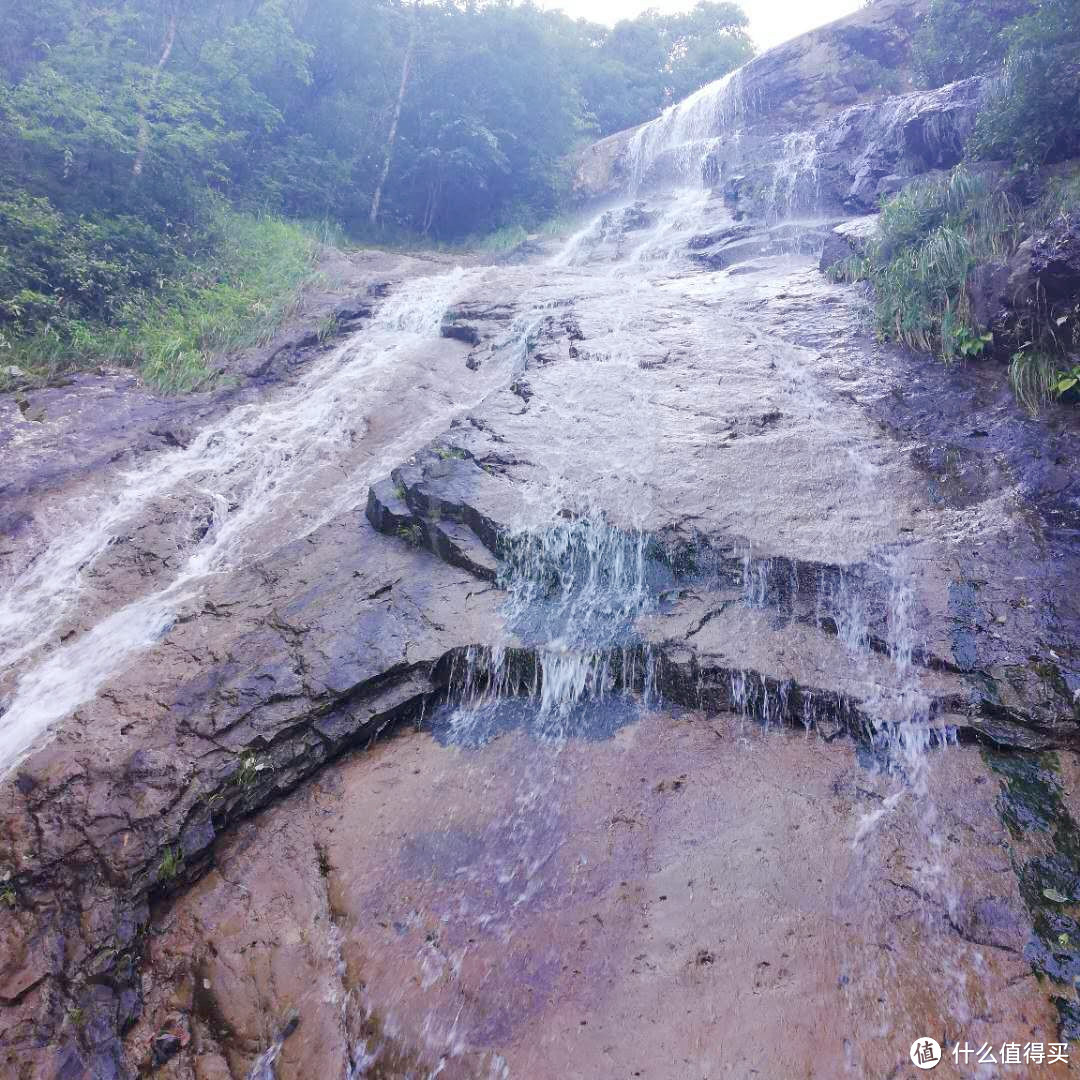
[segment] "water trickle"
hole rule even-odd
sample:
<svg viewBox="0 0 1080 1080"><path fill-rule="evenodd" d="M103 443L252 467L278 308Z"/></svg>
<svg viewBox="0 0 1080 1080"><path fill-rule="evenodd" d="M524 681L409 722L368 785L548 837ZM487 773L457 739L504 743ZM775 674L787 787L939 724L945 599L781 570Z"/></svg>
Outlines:
<svg viewBox="0 0 1080 1080"><path fill-rule="evenodd" d="M819 163L820 151L817 131L791 132L784 136L781 154L774 168L773 179L766 201L765 212L767 220L785 221L802 217L814 218L820 210L821 198Z"/></svg>
<svg viewBox="0 0 1080 1080"><path fill-rule="evenodd" d="M524 723L534 735L558 741L597 734L606 735L630 718L632 710L619 698L633 691L652 692L653 658L637 638L634 621L655 607L666 569L651 552L646 534L616 530L599 515L589 515L542 529L526 530L506 537L498 582L506 591L505 620L514 640L494 649L468 649L462 658L461 670L451 677L461 701L434 724L449 741L479 746L499 730Z"/></svg>

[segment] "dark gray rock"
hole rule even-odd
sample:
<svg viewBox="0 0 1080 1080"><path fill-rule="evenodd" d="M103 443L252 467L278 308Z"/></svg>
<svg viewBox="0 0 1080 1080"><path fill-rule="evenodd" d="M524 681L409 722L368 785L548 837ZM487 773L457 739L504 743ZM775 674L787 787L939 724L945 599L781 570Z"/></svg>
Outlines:
<svg viewBox="0 0 1080 1080"><path fill-rule="evenodd" d="M992 330L1001 327L1006 322L1010 309L1010 267L1005 263L996 261L977 266L968 277L967 290L975 323L979 327Z"/></svg>
<svg viewBox="0 0 1080 1080"><path fill-rule="evenodd" d="M1063 300L1073 302L1080 298L1080 212L1074 211L1067 215L1048 233L1035 239L1031 246L1030 272L1037 279L1044 294L1051 303Z"/></svg>
<svg viewBox="0 0 1080 1080"><path fill-rule="evenodd" d="M478 328L470 324L457 321L444 321L440 327L440 333L442 337L461 341L474 346L480 342L481 336Z"/></svg>
<svg viewBox="0 0 1080 1080"><path fill-rule="evenodd" d="M181 1042L180 1037L171 1032L166 1031L159 1034L154 1040L152 1062L155 1067L159 1067L163 1065L176 1055L181 1050Z"/></svg>

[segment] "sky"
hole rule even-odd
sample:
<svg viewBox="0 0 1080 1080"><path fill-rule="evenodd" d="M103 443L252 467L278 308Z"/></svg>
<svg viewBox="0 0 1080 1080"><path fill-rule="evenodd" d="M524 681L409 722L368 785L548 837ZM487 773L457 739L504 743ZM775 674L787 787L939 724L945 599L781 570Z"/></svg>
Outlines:
<svg viewBox="0 0 1080 1080"><path fill-rule="evenodd" d="M743 0L740 5L750 18L749 33L761 51L799 34L857 10L861 5L861 0ZM612 25L621 19L634 17L647 8L655 8L666 14L691 9L696 0L588 0L542 0L541 6L561 9L574 18L583 17L595 22Z"/></svg>

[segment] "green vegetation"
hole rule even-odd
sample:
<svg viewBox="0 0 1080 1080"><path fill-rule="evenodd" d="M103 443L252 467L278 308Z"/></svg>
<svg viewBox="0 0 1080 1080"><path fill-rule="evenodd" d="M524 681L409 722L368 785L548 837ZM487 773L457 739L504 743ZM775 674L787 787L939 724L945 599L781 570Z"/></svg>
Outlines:
<svg viewBox="0 0 1080 1080"><path fill-rule="evenodd" d="M320 221L336 241L453 243L494 231L489 250L509 249L557 212L567 181L567 157L581 142L654 116L666 105L743 62L753 52L739 7L705 0L689 13L667 17L650 12L610 29L507 0L481 5L400 0L328 0L320 4L261 0L126 0L90 8L73 0L10 0L0 13L0 344L4 362L40 379L101 361L138 364L150 382L168 392L208 386L218 353L263 339L288 311L311 272L317 241L295 222Z"/></svg>
<svg viewBox="0 0 1080 1080"><path fill-rule="evenodd" d="M1057 394L1061 395L1069 392L1080 385L1080 364L1075 364L1070 369L1066 369L1058 373L1058 379L1054 389Z"/></svg>
<svg viewBox="0 0 1080 1080"><path fill-rule="evenodd" d="M245 752L240 757L238 769L233 775L232 780L236 786L246 789L254 785L260 773L273 767L268 760L261 759L253 752Z"/></svg>
<svg viewBox="0 0 1080 1080"><path fill-rule="evenodd" d="M914 63L925 84L934 88L972 75L989 74L999 76L987 107L982 112L968 150L972 159L1007 160L1026 171L1080 154L1080 128L1075 121L1080 112L1080 6L1073 0L933 0L929 13L914 41Z"/></svg>
<svg viewBox="0 0 1080 1080"><path fill-rule="evenodd" d="M986 179L960 166L944 180L922 180L914 183L882 205L878 237L864 256L841 263L831 271L835 278L872 280L876 290L875 322L880 335L920 350L935 352L946 360L977 354L985 342L985 329L974 325L967 285L970 273L980 261L1007 255L1017 241L1013 208L1007 196L994 190Z"/></svg>
<svg viewBox="0 0 1080 1080"><path fill-rule="evenodd" d="M1061 377L1058 360L1052 353L1028 347L1013 354L1009 369L1009 379L1018 400L1033 414L1037 413L1041 406L1058 394L1057 385Z"/></svg>
<svg viewBox="0 0 1080 1080"><path fill-rule="evenodd" d="M23 325L11 331L3 358L42 381L87 364L139 364L145 380L166 394L206 388L214 375L214 358L235 349L265 342L294 308L303 286L312 279L318 244L302 227L276 218L239 213L219 205L206 227L206 256L176 261L176 275L154 287L134 288L110 299L115 305L108 320L79 311L78 306L58 303L52 318L37 318L25 310L19 315Z"/></svg>
<svg viewBox="0 0 1080 1080"><path fill-rule="evenodd" d="M973 273L979 265L992 264L1006 265L1026 236L1053 225L1069 207L1080 205L1080 175L1047 184L1040 201L1024 206L989 176L961 164L943 179L921 179L882 204L878 235L864 255L848 258L829 269L836 280L869 280L875 288L874 319L878 335L939 356L947 362L977 356L993 347L991 328L979 324L972 303ZM1033 412L1041 403L1072 388L1067 357L1080 338L1080 308L1062 311L1035 305L1024 323L1013 328L1020 337L1009 374L1018 398Z"/></svg>
<svg viewBox="0 0 1080 1080"><path fill-rule="evenodd" d="M1037 295L1013 312L1013 323L1003 335L978 321L973 303L979 268L1005 267L1025 239L1065 224L1065 214L1080 207L1080 176L1050 178L1048 167L1080 154L1080 5L1073 0L934 0L914 42L914 64L925 85L933 87L974 75L995 75L965 150L967 162L942 180L919 180L882 204L879 238L864 255L847 259L830 269L833 277L873 282L875 293L875 321L880 335L938 355L948 361L994 351L1011 355L1009 378L1019 400L1034 413L1047 399L1073 393L1080 382L1075 352L1080 343L1080 300L1050 302Z"/></svg>
<svg viewBox="0 0 1080 1080"><path fill-rule="evenodd" d="M1080 831L1066 804L1059 758L1055 753L1022 754L984 749L983 758L1000 780L998 811L1014 842L1008 851L1021 896L1031 918L1032 934L1024 953L1037 975L1066 995L1072 993L1080 976L1080 909L1075 870L1080 853ZM1058 1011L1062 1038L1078 1038L1077 1015L1071 996L1051 996Z"/></svg>
<svg viewBox="0 0 1080 1080"><path fill-rule="evenodd" d="M1011 160L1021 169L1030 170L1080 154L1080 13L1076 0L1038 0L1028 13L1011 24L1003 34L1008 47L1002 79L988 107L981 114L969 149L974 158Z"/></svg>
<svg viewBox="0 0 1080 1080"><path fill-rule="evenodd" d="M396 532L398 537L413 547L419 548L423 546L424 536L423 531L419 524L413 523L412 524L399 526Z"/></svg>
<svg viewBox="0 0 1080 1080"><path fill-rule="evenodd" d="M913 43L913 59L916 73L927 87L935 88L960 79L993 71L1001 65L1008 48L1004 33L1007 26L1031 10L1033 0L932 0L927 16L916 33Z"/></svg>
<svg viewBox="0 0 1080 1080"><path fill-rule="evenodd" d="M180 849L166 846L163 850L161 859L158 868L159 878L163 881L171 881L179 875L183 868L183 854Z"/></svg>
<svg viewBox="0 0 1080 1080"><path fill-rule="evenodd" d="M15 908L18 901L17 894L11 880L12 876L12 872L8 869L0 873L0 903L10 908Z"/></svg>

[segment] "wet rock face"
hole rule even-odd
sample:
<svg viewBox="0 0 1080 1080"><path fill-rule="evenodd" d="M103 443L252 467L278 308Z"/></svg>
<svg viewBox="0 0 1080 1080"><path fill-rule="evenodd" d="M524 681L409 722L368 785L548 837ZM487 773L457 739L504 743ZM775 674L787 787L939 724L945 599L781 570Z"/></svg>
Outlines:
<svg viewBox="0 0 1080 1080"><path fill-rule="evenodd" d="M263 562L248 580L246 591L263 593L260 601L239 611L232 591L207 596L203 616L173 630L154 673L136 673L82 713L79 742L61 740L24 763L15 778L0 824L4 865L15 875L14 909L3 927L4 1068L39 1057L35 1045L72 1040L72 1056L85 1070L120 1057L114 1038L139 1011L139 982L133 964L147 919L147 901L200 876L217 836L229 823L279 797L348 746L370 742L383 730L420 715L440 694L434 664L448 651L485 635L497 618L493 605L474 598L476 579L458 572L427 574L426 559L406 544L370 533L359 556L353 538L365 536L358 513ZM156 1036L151 1056L161 1057L174 1043ZM387 562L371 556L382 545ZM478 620L466 631L470 609Z"/></svg>
<svg viewBox="0 0 1080 1080"><path fill-rule="evenodd" d="M1080 293L1080 213L1072 212L1048 234L1035 239L1032 247L1030 269L1051 303L1059 301L1075 302Z"/></svg>
<svg viewBox="0 0 1080 1080"><path fill-rule="evenodd" d="M856 106L827 121L814 132L822 201L827 205L838 203L854 213L876 212L882 198L895 193L912 177L953 166L962 159L965 142L973 127L984 87L980 79L972 79L931 91L914 93L873 103Z"/></svg>
<svg viewBox="0 0 1080 1080"><path fill-rule="evenodd" d="M975 748L953 748L928 793L953 838L941 854L957 890L949 904L938 902L924 880L918 803L908 800L857 846L850 837L891 795L888 777L859 766L846 744L741 726L738 718L645 714L610 739L580 742L562 753L520 731L464 752L415 732L339 763L256 822L246 822L219 848L217 865L198 886L155 917L148 955L155 975L142 1016L124 1040L133 1061L150 1059L163 1032L180 1032L173 1076L247 1076L292 1010L300 1023L280 1045L276 1080L368 1070L370 1075L525 1076L532 1078L650 1074L673 1080L686 1074L688 1056L705 1076L721 1063L771 1076L825 1072L885 1076L903 1061L912 1036L955 1008L955 975L977 965L979 1009L964 1031L969 1038L1056 1041L1057 1016L1023 957L1033 924L1005 854L1010 834L994 810L1000 787ZM542 796L525 808L515 802L522 789Z"/></svg>
<svg viewBox="0 0 1080 1080"><path fill-rule="evenodd" d="M827 272L838 263L848 258L865 256L878 234L877 214L857 218L838 224L827 232L823 240L818 265L821 272Z"/></svg>
<svg viewBox="0 0 1080 1080"><path fill-rule="evenodd" d="M874 100L888 95L880 86L880 76L887 73L902 86L910 86L908 63L911 37L927 4L882 0L852 15L769 50L748 63L740 72L735 126L752 141L744 160L760 162L762 148L769 146L774 152L785 134L811 128L825 119L859 101ZM630 176L625 150L639 128L606 137L584 152L578 164L575 188L584 199L615 195L623 190ZM718 111L715 130L695 132L698 138L724 135L725 117Z"/></svg>
<svg viewBox="0 0 1080 1080"><path fill-rule="evenodd" d="M348 506L299 536L275 519L252 558L210 579L139 659L118 672L4 783L0 831L5 918L0 925L0 1065L58 1075L244 1076L253 1067L298 1077L359 1066L372 1053L387 1076L439 1065L441 1051L416 1037L429 1004L440 1017L461 989L450 974L473 932L462 922L448 952L435 924L462 873L476 872L479 904L496 847L510 840L489 821L438 828L402 816L452 804L361 769L355 782L331 763L384 733L428 726L445 742L460 730L459 698L498 691L515 703L468 746L496 746L464 791L490 791L504 760L499 740L537 738L528 710L562 679L576 648L593 649L584 679L618 697L619 707L572 730L598 757L572 765L611 787L610 828L648 819L649 806L620 807L626 765L604 740L638 738L636 694L660 694L662 727L682 705L707 744L718 737L707 718L814 730L813 754L853 753L850 732L871 761L884 752L891 724L915 716L920 735L1044 751L1076 746L1077 632L1073 430L1026 420L979 371L964 371L944 391L936 367L877 345L862 332L857 298L820 280L794 229L730 221L719 199L692 204L655 200L603 218L566 266L509 268L467 283L416 353L397 356L384 384L366 375L363 421L335 446L335 484L303 493L300 514L314 514L348 476L364 475ZM648 888L647 841L617 878L591 880L603 908L561 907L575 863L540 883L526 950L509 958L508 983L567 998L610 1027L635 1025L646 1007L624 986L638 1013L564 984L574 921L621 925L624 897ZM1017 950L1035 916L1002 885L968 866L960 899L934 916L940 933L1008 957L1002 985L1025 985ZM678 970L649 959L666 976L723 972L756 988L818 994L819 954L734 955L719 926L707 941L678 936ZM544 1050L519 1027L519 1014L557 1031L567 1016L485 994L462 959L474 1006L462 1076L512 1055L526 1075L544 1075ZM94 569L114 606L170 571L163 557L146 576L117 543ZM657 752L658 727L633 779L666 805L683 794L691 768ZM164 555L189 526L150 503L130 534ZM835 796L848 823L889 796L848 776ZM355 856L373 814L404 847ZM669 849L668 876L650 900L661 922L678 874L698 875ZM425 958L414 1000L386 988L419 949ZM1016 1015L1041 1016L1044 999L1016 989ZM849 245L864 242L872 221L834 225ZM581 830L570 820L552 823L544 845ZM639 973L652 947L646 940L623 958ZM919 883L894 875L897 896L922 898ZM465 816L488 809L463 793L450 801ZM829 800L833 774L814 779L815 800ZM902 919L893 899L879 897L882 917ZM323 811L343 814L338 835L326 830ZM557 622L570 612L585 641Z"/></svg>

